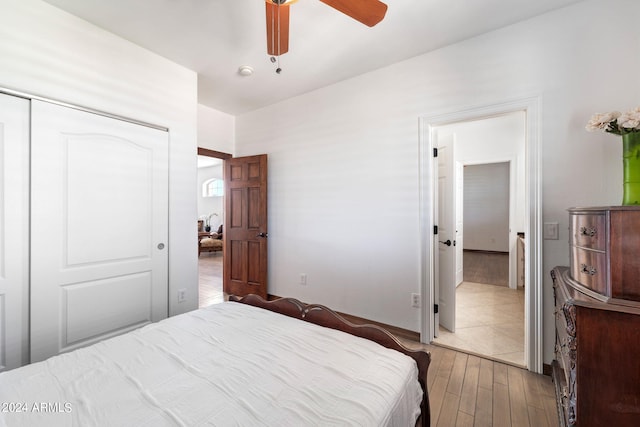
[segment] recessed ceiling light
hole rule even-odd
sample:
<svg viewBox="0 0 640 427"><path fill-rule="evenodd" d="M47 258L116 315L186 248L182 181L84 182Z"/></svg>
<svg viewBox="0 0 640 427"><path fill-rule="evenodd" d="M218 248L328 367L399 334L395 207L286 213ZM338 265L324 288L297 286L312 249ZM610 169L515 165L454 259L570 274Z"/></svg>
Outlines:
<svg viewBox="0 0 640 427"><path fill-rule="evenodd" d="M239 67L238 72L241 75L246 77L252 75L254 70L253 69L252 67L245 65Z"/></svg>

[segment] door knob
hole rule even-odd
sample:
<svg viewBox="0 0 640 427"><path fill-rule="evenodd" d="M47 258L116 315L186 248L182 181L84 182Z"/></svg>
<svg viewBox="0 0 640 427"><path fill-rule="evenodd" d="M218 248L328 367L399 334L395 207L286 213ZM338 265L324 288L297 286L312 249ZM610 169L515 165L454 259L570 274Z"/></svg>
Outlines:
<svg viewBox="0 0 640 427"><path fill-rule="evenodd" d="M165 246L164 243L159 243L157 246L158 249L160 250L164 249Z"/></svg>
<svg viewBox="0 0 640 427"><path fill-rule="evenodd" d="M266 238L268 237L268 233L260 232L262 233L257 234L256 238L257 237Z"/></svg>
<svg viewBox="0 0 640 427"><path fill-rule="evenodd" d="M452 241L449 239L445 241L438 241L441 243L445 244L446 246L450 246L452 245Z"/></svg>

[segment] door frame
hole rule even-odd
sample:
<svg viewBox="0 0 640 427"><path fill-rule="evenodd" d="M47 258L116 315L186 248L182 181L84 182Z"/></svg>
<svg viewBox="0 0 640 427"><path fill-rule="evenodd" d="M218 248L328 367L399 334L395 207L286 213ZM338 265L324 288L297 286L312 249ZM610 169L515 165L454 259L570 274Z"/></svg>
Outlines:
<svg viewBox="0 0 640 427"><path fill-rule="evenodd" d="M542 319L543 313L542 252L542 223L541 146L539 139L541 96L534 96L490 105L485 105L438 114L419 116L419 130L419 179L420 263L421 315L420 324L421 340L424 344L431 342L434 336L434 297L433 293L434 275L433 263L434 259L433 208L433 189L434 171L432 159L434 144L434 127L465 121L475 120L497 116L523 110L526 114L525 127L525 183L527 191L525 203L525 225L527 252L525 260L525 360L528 370L542 374L543 362L543 328Z"/></svg>
<svg viewBox="0 0 640 427"><path fill-rule="evenodd" d="M222 170L224 170L224 161L232 158L234 156L231 154L222 152L201 147L197 147L197 156L203 156L208 157L217 158L222 160ZM198 293L197 297L198 305L199 307L200 295L199 297L200 284L198 279L197 293ZM225 257L226 251L222 250L222 261L224 266ZM223 195L223 212L225 207L224 199L225 195Z"/></svg>

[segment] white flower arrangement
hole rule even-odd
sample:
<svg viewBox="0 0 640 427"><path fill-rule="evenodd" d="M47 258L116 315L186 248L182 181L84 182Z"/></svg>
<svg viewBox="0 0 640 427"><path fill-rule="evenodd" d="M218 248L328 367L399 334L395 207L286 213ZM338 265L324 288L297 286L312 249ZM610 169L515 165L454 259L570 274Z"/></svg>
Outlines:
<svg viewBox="0 0 640 427"><path fill-rule="evenodd" d="M198 218L199 220L203 220L204 224L205 227L209 227L211 224L211 220L213 216L218 216L218 214L214 212L208 215L203 215Z"/></svg>
<svg viewBox="0 0 640 427"><path fill-rule="evenodd" d="M640 132L640 107L638 107L626 113L621 113L617 111L605 113L598 113L593 115L586 126L586 130L591 132L601 130L618 135L622 135L635 132Z"/></svg>

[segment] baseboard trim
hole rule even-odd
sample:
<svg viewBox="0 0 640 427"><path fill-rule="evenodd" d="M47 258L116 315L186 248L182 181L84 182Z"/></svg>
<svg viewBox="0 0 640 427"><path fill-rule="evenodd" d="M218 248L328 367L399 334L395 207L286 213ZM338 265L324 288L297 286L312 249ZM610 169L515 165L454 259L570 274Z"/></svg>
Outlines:
<svg viewBox="0 0 640 427"><path fill-rule="evenodd" d="M463 249L463 252L486 253L484 254L500 254L507 255L510 253L507 251L493 251L489 250L473 249Z"/></svg>

